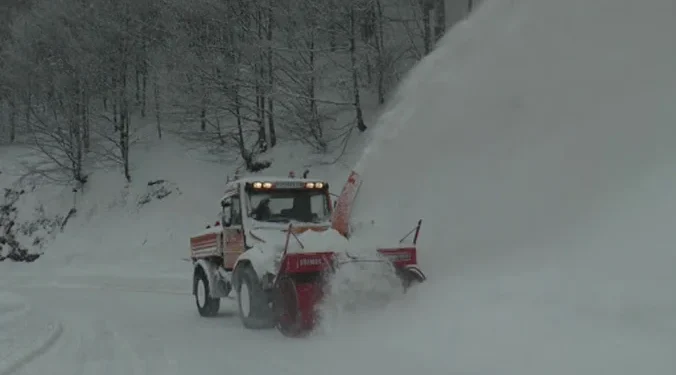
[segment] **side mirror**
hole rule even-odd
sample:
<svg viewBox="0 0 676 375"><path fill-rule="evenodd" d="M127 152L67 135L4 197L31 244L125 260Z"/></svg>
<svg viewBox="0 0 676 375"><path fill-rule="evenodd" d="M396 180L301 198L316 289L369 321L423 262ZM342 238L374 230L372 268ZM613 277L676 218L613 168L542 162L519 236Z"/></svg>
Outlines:
<svg viewBox="0 0 676 375"><path fill-rule="evenodd" d="M224 208L229 207L231 206L231 202L228 200L222 200L221 203L221 207Z"/></svg>
<svg viewBox="0 0 676 375"><path fill-rule="evenodd" d="M231 218L229 212L225 213L224 212L221 218L221 222L223 227L229 227L231 224Z"/></svg>
<svg viewBox="0 0 676 375"><path fill-rule="evenodd" d="M332 205L334 209L336 208L338 200L340 197L339 195L332 193L329 192L329 195L335 199L332 199Z"/></svg>

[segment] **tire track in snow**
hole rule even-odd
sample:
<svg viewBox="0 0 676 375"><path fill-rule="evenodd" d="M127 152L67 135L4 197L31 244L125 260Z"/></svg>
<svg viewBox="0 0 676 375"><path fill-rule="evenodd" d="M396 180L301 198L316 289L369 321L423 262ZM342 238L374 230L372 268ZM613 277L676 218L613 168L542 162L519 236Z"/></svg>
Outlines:
<svg viewBox="0 0 676 375"><path fill-rule="evenodd" d="M14 320L19 317L24 316L28 314L30 310L30 306L20 297L14 294L6 292L0 292L0 327Z"/></svg>
<svg viewBox="0 0 676 375"><path fill-rule="evenodd" d="M8 375L13 373L29 362L48 351L58 340L63 330L61 322L50 318L45 314L34 309L21 298L14 294L0 292L0 330L2 334L0 341L0 375Z"/></svg>
<svg viewBox="0 0 676 375"><path fill-rule="evenodd" d="M60 322L54 322L49 324L44 337L40 337L35 339L33 346L23 353L10 359L0 366L0 375L9 375L14 373L19 369L41 355L47 352L56 342L60 337L63 331L63 327Z"/></svg>
<svg viewBox="0 0 676 375"><path fill-rule="evenodd" d="M11 375L47 374L92 375L120 374L139 375L144 374L141 360L131 348L130 344L119 335L116 329L103 318L90 319L86 316L75 315L64 322L60 334L60 338L57 344L39 358L35 356L26 359L17 371ZM9 373L0 372L0 375L9 375Z"/></svg>

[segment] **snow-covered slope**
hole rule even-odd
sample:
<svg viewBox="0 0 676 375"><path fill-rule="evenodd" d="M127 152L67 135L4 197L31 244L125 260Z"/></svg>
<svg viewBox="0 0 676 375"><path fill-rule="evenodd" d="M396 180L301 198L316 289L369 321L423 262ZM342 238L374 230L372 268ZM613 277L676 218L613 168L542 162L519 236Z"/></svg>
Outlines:
<svg viewBox="0 0 676 375"><path fill-rule="evenodd" d="M431 280L417 292L416 307L392 313L397 316L372 322L373 330L392 332L384 338L409 356L420 355L431 372L522 374L526 373L571 374L654 372L671 373L676 367L676 308L675 235L676 105L676 3L672 0L518 0L485 2L475 16L449 33L434 52L417 66L403 84L392 108L382 118L378 136L357 167L364 180L352 214L355 221L372 220L399 236L419 218L425 219L420 240L420 259Z"/></svg>
<svg viewBox="0 0 676 375"><path fill-rule="evenodd" d="M182 152L182 145L170 136L160 141L149 141L134 148L133 182L128 184L118 170L98 170L91 174L83 192L77 195L77 214L69 220L64 232L51 241L40 261L30 265L34 269L38 269L51 273L58 272L68 276L79 275L85 278L94 275L100 279L111 277L118 279L122 275L133 278L138 282L149 277L178 278L186 288L191 285L183 280L191 278L190 264L182 260L188 257L188 239L218 219L218 201L222 195L227 178L235 175L235 167L197 150ZM281 146L265 157L274 160L273 166L260 173L285 176L292 169L299 175L308 167L314 177L325 179L338 186L347 168L338 164L327 167L308 166L311 161L305 150ZM72 204L73 195L68 188L52 188L51 199L67 203L57 212L65 214ZM23 211L32 212L32 205L45 202L22 202ZM42 190L50 190L43 186Z"/></svg>

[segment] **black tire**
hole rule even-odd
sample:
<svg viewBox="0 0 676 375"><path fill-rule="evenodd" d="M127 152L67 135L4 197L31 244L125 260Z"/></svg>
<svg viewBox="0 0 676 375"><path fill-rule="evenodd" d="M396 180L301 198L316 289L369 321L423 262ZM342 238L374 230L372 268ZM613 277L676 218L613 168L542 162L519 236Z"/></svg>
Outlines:
<svg viewBox="0 0 676 375"><path fill-rule="evenodd" d="M194 274L194 293L196 305L199 313L202 317L212 317L218 314L220 306L220 298L210 298L210 287L206 275L201 267L196 267Z"/></svg>
<svg viewBox="0 0 676 375"><path fill-rule="evenodd" d="M242 265L236 270L235 274L237 279L236 288L239 316L245 328L252 329L268 329L275 327L275 320L272 310L269 305L269 297L263 289L255 272L250 265Z"/></svg>
<svg viewBox="0 0 676 375"><path fill-rule="evenodd" d="M298 299L295 282L291 279L283 276L278 282L274 291L274 311L276 319L276 327L284 336L291 337L299 337L303 336L308 332L300 325L302 324L299 309Z"/></svg>

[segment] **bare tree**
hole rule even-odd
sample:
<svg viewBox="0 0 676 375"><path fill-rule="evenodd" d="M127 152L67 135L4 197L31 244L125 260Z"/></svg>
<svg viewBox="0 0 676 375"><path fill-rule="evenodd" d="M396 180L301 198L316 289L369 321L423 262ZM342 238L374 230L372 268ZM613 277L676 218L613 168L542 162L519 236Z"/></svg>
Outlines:
<svg viewBox="0 0 676 375"><path fill-rule="evenodd" d="M446 0L435 0L434 6L435 16L435 24L434 28L435 40L438 42L444 34L446 29Z"/></svg>
<svg viewBox="0 0 676 375"><path fill-rule="evenodd" d="M446 8L452 9L449 16L475 5L462 0L382 0L231 0L212 0L145 2L126 0L30 0L8 0L0 4L0 84L0 136L8 142L29 139L54 169L65 170L72 180L85 180L89 168L95 168L104 160L118 164L126 180L131 180L133 168L131 157L143 117L154 111L154 129L159 139L169 132L180 135L183 139L219 153L236 155L250 171L257 169L267 150L281 142L301 142L322 154L344 146L353 129L367 131L365 112L384 103L403 73L428 52L450 24L446 20Z"/></svg>

